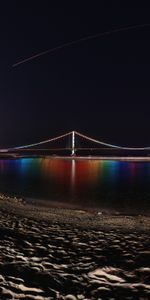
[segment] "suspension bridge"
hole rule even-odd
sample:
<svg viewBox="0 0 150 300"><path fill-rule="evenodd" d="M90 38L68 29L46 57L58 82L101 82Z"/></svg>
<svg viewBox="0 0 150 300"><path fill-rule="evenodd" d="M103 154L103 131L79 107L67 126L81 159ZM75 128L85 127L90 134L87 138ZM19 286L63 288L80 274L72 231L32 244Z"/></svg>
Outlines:
<svg viewBox="0 0 150 300"><path fill-rule="evenodd" d="M104 142L88 136L76 131L71 131L64 134L45 140L35 143L19 146L12 147L0 150L1 155L5 153L6 155L13 154L27 154L27 155L44 153L50 155L55 155L55 153L62 155L63 152L67 153L67 156L74 157L79 154L81 157L83 152L89 154L95 155L95 154L100 152L104 155L109 156L109 153L114 154L114 150L116 156L121 155L125 153L129 156L141 156L141 154L144 156L149 156L150 151L150 147L129 147L116 145Z"/></svg>

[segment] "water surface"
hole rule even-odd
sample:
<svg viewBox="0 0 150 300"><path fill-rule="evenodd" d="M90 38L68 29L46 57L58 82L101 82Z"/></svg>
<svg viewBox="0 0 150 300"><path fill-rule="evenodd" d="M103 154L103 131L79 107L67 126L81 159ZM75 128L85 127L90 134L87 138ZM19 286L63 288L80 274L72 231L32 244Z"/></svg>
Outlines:
<svg viewBox="0 0 150 300"><path fill-rule="evenodd" d="M33 198L56 202L62 202L68 205L74 205L84 208L89 207L102 209L103 211L112 210L120 212L141 213L149 213L150 209L150 162L130 162L103 160L74 160L42 158L19 158L21 159L0 160L0 191L8 194L31 198Z"/></svg>

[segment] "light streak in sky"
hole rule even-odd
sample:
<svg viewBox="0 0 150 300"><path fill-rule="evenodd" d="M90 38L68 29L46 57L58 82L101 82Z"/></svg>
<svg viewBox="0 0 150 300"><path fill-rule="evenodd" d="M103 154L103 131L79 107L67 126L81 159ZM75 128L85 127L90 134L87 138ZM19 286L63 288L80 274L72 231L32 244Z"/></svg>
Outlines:
<svg viewBox="0 0 150 300"><path fill-rule="evenodd" d="M30 61L40 57L47 54L52 53L58 50L60 50L64 48L66 48L70 46L75 45L82 42L94 39L115 33L131 30L137 29L140 28L149 27L150 25L150 24L138 24L136 25L130 25L125 27L119 28L114 29L99 33L93 35L89 35L81 38L79 39L64 43L52 48L46 50L35 54L27 58L22 59L12 65L12 67L16 67L22 64Z"/></svg>

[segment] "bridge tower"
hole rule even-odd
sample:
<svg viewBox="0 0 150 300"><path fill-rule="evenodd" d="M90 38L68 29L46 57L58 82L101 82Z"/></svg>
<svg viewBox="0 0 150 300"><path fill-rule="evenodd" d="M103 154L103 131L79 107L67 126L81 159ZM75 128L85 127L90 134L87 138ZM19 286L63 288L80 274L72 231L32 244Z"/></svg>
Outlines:
<svg viewBox="0 0 150 300"><path fill-rule="evenodd" d="M71 154L73 157L75 154L75 131L72 131L72 141Z"/></svg>

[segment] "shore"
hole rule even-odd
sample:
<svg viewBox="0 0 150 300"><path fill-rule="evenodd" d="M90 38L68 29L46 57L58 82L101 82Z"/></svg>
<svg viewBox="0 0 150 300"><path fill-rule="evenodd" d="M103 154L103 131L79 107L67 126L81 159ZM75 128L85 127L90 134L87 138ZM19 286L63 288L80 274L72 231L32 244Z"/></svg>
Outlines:
<svg viewBox="0 0 150 300"><path fill-rule="evenodd" d="M0 194L0 295L0 299L35 299L39 300L60 299L90 299L150 299L150 239L149 235L150 229L150 217L141 215L133 216L114 215L99 211L89 211L51 207L40 204L34 201L30 202L24 199L12 198Z"/></svg>

